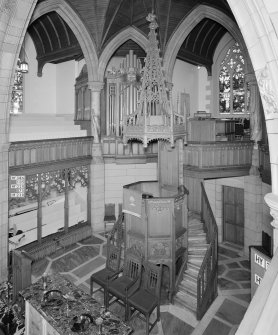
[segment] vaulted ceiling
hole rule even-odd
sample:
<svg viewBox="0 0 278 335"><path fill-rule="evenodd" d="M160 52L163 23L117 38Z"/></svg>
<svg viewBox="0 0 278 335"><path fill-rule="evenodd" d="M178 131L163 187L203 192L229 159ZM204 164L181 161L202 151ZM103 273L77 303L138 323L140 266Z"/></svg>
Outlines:
<svg viewBox="0 0 278 335"><path fill-rule="evenodd" d="M65 0L83 21L96 45L98 54L100 54L109 41L118 33L128 26L133 26L147 36L149 31L148 23L146 19L147 14L154 10L159 25L158 36L162 55L170 37L188 14L199 5L203 4L220 10L234 20L232 13L226 0L209 0L205 1L199 0L116 0ZM35 45L40 72L46 62L57 63L73 59L77 60L83 57L82 51L76 38L66 22L55 12L50 12L40 17L29 26L28 31ZM205 18L195 26L185 40L178 53L178 58L193 64L206 66L209 70L215 49L220 40L227 31L224 27L212 19ZM144 55L144 51L134 41L128 40L116 51L115 55L126 55L129 49L133 49L139 57ZM38 0L39 4L47 0Z"/></svg>

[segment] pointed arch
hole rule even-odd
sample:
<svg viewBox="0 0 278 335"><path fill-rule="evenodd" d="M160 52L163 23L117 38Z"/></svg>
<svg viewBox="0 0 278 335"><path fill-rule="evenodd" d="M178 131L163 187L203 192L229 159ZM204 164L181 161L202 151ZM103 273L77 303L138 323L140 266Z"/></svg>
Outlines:
<svg viewBox="0 0 278 335"><path fill-rule="evenodd" d="M95 43L92 39L86 27L80 18L77 14L65 0L47 0L37 5L33 14L30 24L38 18L43 15L52 11L57 12L69 26L75 35L78 41L83 52L88 71L88 81L97 81L98 65L98 58Z"/></svg>
<svg viewBox="0 0 278 335"><path fill-rule="evenodd" d="M137 43L137 44L145 50L146 50L148 41L147 37L140 32L140 31L133 27L128 27L123 30L114 38L109 42L103 51L100 57L99 62L99 80L103 80L106 67L110 59L116 50L125 42L130 39Z"/></svg>
<svg viewBox="0 0 278 335"><path fill-rule="evenodd" d="M246 49L244 41L240 31L237 26L235 22L228 16L219 10L209 6L205 5L201 5L196 8L184 19L171 37L167 44L164 57L164 68L167 78L167 80L171 81L173 71L176 58L179 50L182 44L188 35L192 30L199 22L205 18L211 19L217 22L227 29L228 31L241 46L244 49Z"/></svg>

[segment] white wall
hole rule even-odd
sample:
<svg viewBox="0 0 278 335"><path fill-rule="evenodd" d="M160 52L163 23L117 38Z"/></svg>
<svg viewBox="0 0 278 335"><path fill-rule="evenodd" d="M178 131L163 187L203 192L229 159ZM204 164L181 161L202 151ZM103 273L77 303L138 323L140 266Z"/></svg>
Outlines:
<svg viewBox="0 0 278 335"><path fill-rule="evenodd" d="M199 79L198 81L199 73L199 69L195 66L177 59L175 63L173 74L173 102L174 106L176 105L177 95L181 93L188 93L190 96L190 111L191 117L199 108Z"/></svg>
<svg viewBox="0 0 278 335"><path fill-rule="evenodd" d="M48 114L56 114L56 66L52 64L46 64L43 69L43 77L37 77L38 63L36 57L36 51L33 43L31 39L27 33L25 47L27 56L27 60L29 64L29 72L24 75L24 113L29 114L35 113Z"/></svg>
<svg viewBox="0 0 278 335"><path fill-rule="evenodd" d="M105 163L105 204L111 203L115 204L116 211L116 215L118 215L118 204L122 204L123 198L123 186L132 183L139 181L157 180L157 163L137 164L125 164Z"/></svg>
<svg viewBox="0 0 278 335"><path fill-rule="evenodd" d="M69 62L64 62L56 65L56 85L57 89L56 90L56 114L74 114L75 102L75 61L67 61Z"/></svg>
<svg viewBox="0 0 278 335"><path fill-rule="evenodd" d="M43 71L42 77L37 77L38 64L36 57L36 51L31 38L27 35L25 47L27 56L27 60L29 64L29 72L24 75L24 113L32 114L36 113L45 114L74 114L74 107L75 95L74 88L76 73L76 68L75 61L70 61L58 64L57 65L48 63L43 67Z"/></svg>

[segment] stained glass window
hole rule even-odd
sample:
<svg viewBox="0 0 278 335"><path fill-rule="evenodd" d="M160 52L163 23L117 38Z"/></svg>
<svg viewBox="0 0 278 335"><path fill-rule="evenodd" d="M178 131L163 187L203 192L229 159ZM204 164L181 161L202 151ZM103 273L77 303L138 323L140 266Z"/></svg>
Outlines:
<svg viewBox="0 0 278 335"><path fill-rule="evenodd" d="M245 81L245 61L241 51L238 43L236 42L228 51L224 59L221 64L221 67L219 77L219 111L222 115L223 113L238 114L243 114L248 113L249 102L249 98L250 94L248 86Z"/></svg>

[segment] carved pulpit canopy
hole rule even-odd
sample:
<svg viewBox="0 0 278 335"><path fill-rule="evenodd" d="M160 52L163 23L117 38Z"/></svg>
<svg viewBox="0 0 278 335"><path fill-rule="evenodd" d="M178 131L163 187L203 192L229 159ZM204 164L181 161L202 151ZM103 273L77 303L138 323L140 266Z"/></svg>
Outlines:
<svg viewBox="0 0 278 335"><path fill-rule="evenodd" d="M174 112L173 108L171 92L172 86L166 84L162 68L156 31L158 27L155 14L149 14L146 19L150 22L149 26L150 30L145 65L143 69L142 85L139 89L139 102L135 112L131 113L127 112L124 118L123 131L123 138L124 144L131 140L141 140L146 148L148 143L154 140L165 140L170 142L173 147L176 139L185 137L186 133L185 116Z"/></svg>

